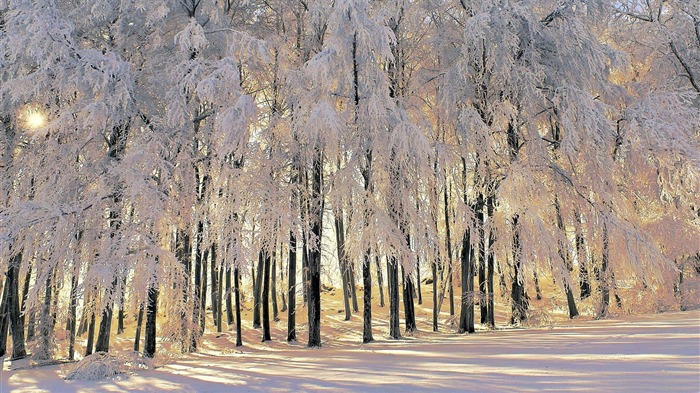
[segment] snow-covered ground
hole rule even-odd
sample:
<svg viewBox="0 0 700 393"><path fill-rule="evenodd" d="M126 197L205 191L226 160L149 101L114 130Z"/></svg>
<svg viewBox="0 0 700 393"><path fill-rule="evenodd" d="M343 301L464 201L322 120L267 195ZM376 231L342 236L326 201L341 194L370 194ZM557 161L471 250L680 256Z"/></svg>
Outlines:
<svg viewBox="0 0 700 393"><path fill-rule="evenodd" d="M101 392L134 391L223 392L237 391L330 391L334 392L387 391L407 392L420 391L565 391L700 392L700 310L600 321L578 321L573 326L537 329L508 329L465 336L447 333L421 332L416 336L393 342L377 336L378 342L362 346L335 335L341 330L326 332L327 343L323 349L305 349L302 343L292 345L279 341L264 343L253 342L239 350L234 350L228 333L210 337L203 352L178 358L155 370L144 370L102 381L67 381L62 378L69 366L61 365L10 370L9 361L3 367L0 392Z"/></svg>

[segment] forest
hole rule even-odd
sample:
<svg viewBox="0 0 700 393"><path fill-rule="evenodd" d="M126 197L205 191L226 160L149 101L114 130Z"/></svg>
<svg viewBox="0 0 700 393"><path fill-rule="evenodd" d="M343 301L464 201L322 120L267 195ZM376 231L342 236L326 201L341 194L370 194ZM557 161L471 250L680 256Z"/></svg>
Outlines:
<svg viewBox="0 0 700 393"><path fill-rule="evenodd" d="M700 299L700 2L687 0L0 0L0 354L41 363L110 351L110 343L132 325L134 351L150 359L167 344L168 352L196 353L206 333L233 331L231 347L244 345L245 330L256 329L255 339L303 343L310 348L325 345L324 326L333 310L323 308L331 289L338 291L343 319L360 316L362 330L354 332L358 344L410 336L418 329L416 306L432 310L427 327L446 335L524 325L535 315L560 310L568 318L650 313L698 308ZM271 326L282 318L285 334L271 335Z"/></svg>

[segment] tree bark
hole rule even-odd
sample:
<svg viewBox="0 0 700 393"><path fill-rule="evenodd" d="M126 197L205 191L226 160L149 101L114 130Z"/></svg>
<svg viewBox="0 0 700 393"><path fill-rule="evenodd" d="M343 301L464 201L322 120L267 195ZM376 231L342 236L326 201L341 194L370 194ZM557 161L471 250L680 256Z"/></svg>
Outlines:
<svg viewBox="0 0 700 393"><path fill-rule="evenodd" d="M287 320L287 341L289 342L296 341L295 310L296 312L296 278L297 274L296 269L296 263L297 255L296 251L297 245L294 230L290 231L289 245L288 268L289 269L288 276L288 297Z"/></svg>
<svg viewBox="0 0 700 393"><path fill-rule="evenodd" d="M389 287L389 297L390 319L390 337L393 339L397 339L401 338L399 323L399 300L398 267L398 263L395 257L391 256L387 264L387 269L388 271L387 276Z"/></svg>
<svg viewBox="0 0 700 393"><path fill-rule="evenodd" d="M94 311L90 313L90 321L88 325L87 335L88 335L87 339L85 356L91 355L93 352L95 329L96 317Z"/></svg>
<svg viewBox="0 0 700 393"><path fill-rule="evenodd" d="M459 328L459 333L472 333L475 331L474 326L474 272L474 250L471 245L471 234L469 229L466 229L463 237L460 255L461 276L462 286L461 308Z"/></svg>
<svg viewBox="0 0 700 393"><path fill-rule="evenodd" d="M233 324L234 320L234 313L232 299L232 274L231 267L227 265L226 270L225 278L226 282L225 286L226 290L226 301L227 319L227 323L229 326Z"/></svg>
<svg viewBox="0 0 700 393"><path fill-rule="evenodd" d="M253 322L253 328L257 329L261 327L261 308L262 286L262 282L264 266L264 260L263 255L261 250L258 255L258 263L256 269L256 275L253 276L254 283L254 287ZM255 278L257 275L257 279Z"/></svg>
<svg viewBox="0 0 700 393"><path fill-rule="evenodd" d="M77 307L77 293L79 269L77 263L73 260L73 270L71 280L71 287L69 297L70 304L68 321L69 343L69 359L74 361L75 351L76 328L77 322L77 315L76 311Z"/></svg>
<svg viewBox="0 0 700 393"><path fill-rule="evenodd" d="M271 340L270 329L270 267L271 262L269 253L268 251L262 252L263 254L263 275L258 279L262 278L262 294L261 298L262 308L262 342Z"/></svg>
<svg viewBox="0 0 700 393"><path fill-rule="evenodd" d="M144 308L143 304L140 304L137 319L137 324L135 334L134 345L133 349L134 353L138 353L140 350L140 339L143 322Z"/></svg>
<svg viewBox="0 0 700 393"><path fill-rule="evenodd" d="M25 340L24 333L24 326L22 322L20 307L20 303L18 286L19 282L19 272L22 260L22 254L21 252L10 258L9 267L7 273L6 285L8 287L8 308L13 347L11 360L21 359L26 356Z"/></svg>
<svg viewBox="0 0 700 393"><path fill-rule="evenodd" d="M345 245L344 240L344 227L342 219L339 215L343 212L336 211L334 222L335 222L336 242L340 274L342 281L342 287L345 315L345 321L349 321L351 317L350 300L350 291L346 261L344 250Z"/></svg>
<svg viewBox="0 0 700 393"><path fill-rule="evenodd" d="M276 286L277 278L277 255L275 250L272 257L271 264L270 283L271 287L270 289L271 293L270 293L272 305L273 319L275 321L279 321L279 312L277 298L277 284Z"/></svg>
<svg viewBox="0 0 700 393"><path fill-rule="evenodd" d="M242 341L241 316L240 291L239 278L240 274L237 265L234 269L234 295L236 306L235 312L236 316L236 347L239 347L243 345Z"/></svg>
<svg viewBox="0 0 700 393"><path fill-rule="evenodd" d="M9 329L9 317L8 313L9 293L9 288L7 278L3 287L2 300L0 304L0 357L4 356L7 352L7 341Z"/></svg>
<svg viewBox="0 0 700 393"><path fill-rule="evenodd" d="M524 279L521 272L521 250L519 228L519 215L514 215L512 219L513 233L513 275L511 292L512 304L512 311L511 324L516 324L524 321L527 317L528 304L524 288Z"/></svg>
<svg viewBox="0 0 700 393"><path fill-rule="evenodd" d="M309 277L308 310L309 332L308 347L321 347L320 323L321 319L320 279L321 267L321 244L323 223L322 219L323 211L322 176L323 155L318 144L316 150L313 161L313 174L312 189L315 202L315 206L314 210L310 215L312 220L311 224L311 228L315 243L313 248L309 250L310 255L309 260Z"/></svg>
<svg viewBox="0 0 700 393"><path fill-rule="evenodd" d="M211 255L210 271L211 277L211 297L213 324L217 329L220 333L219 310L220 304L218 303L219 297L218 295L219 291L219 279L218 281L219 271L216 259L216 246L217 245L213 244L210 251Z"/></svg>
<svg viewBox="0 0 700 393"><path fill-rule="evenodd" d="M377 274L377 279L378 287L380 298L380 307L384 307L385 305L384 293L383 288L383 274L382 270L380 266L380 259L378 255L374 257L375 261Z"/></svg>
<svg viewBox="0 0 700 393"><path fill-rule="evenodd" d="M405 319L405 330L406 334L411 334L417 330L415 315L415 309L413 301L415 289L410 274L406 274L405 269L401 267L403 290L404 315Z"/></svg>
<svg viewBox="0 0 700 393"><path fill-rule="evenodd" d="M156 325L157 307L159 291L158 292L157 284L153 283L148 290L148 295L146 311L146 321L144 343L144 357L153 358L156 351Z"/></svg>
<svg viewBox="0 0 700 393"><path fill-rule="evenodd" d="M486 298L487 312L486 325L492 330L495 326L494 283L495 254L493 248L495 240L495 232L493 228L494 212L495 197L492 195L487 198L487 215L490 228L488 234L487 274L487 293Z"/></svg>

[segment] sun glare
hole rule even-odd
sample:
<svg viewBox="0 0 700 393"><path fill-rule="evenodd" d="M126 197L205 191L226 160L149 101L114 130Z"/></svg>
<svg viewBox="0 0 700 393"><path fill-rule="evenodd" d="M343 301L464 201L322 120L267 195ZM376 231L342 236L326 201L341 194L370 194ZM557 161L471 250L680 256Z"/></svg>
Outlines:
<svg viewBox="0 0 700 393"><path fill-rule="evenodd" d="M30 130L34 130L38 129L42 127L46 124L46 116L44 112L39 108L35 106L27 106L22 112L20 116L20 122L24 128Z"/></svg>

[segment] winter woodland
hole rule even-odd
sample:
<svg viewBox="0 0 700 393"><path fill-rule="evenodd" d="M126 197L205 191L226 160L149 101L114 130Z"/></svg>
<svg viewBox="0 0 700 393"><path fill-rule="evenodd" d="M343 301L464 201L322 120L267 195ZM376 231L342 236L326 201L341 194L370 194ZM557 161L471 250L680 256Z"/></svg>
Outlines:
<svg viewBox="0 0 700 393"><path fill-rule="evenodd" d="M1 277L0 353L41 363L110 351L110 342L135 324L134 350L150 358L161 351L196 352L207 332L235 331L235 346L244 345L246 306L261 340L300 341L312 348L325 345L323 303L329 287L341 288L344 317L362 316L356 343L372 343L384 328L393 340L416 332L416 302L431 308L433 331L472 333L478 328L526 324L533 315L553 310L534 307L537 299L549 299L570 318L688 309L700 303L700 3L685 0L0 0L0 265ZM270 325L283 317L287 335L271 335Z"/></svg>

